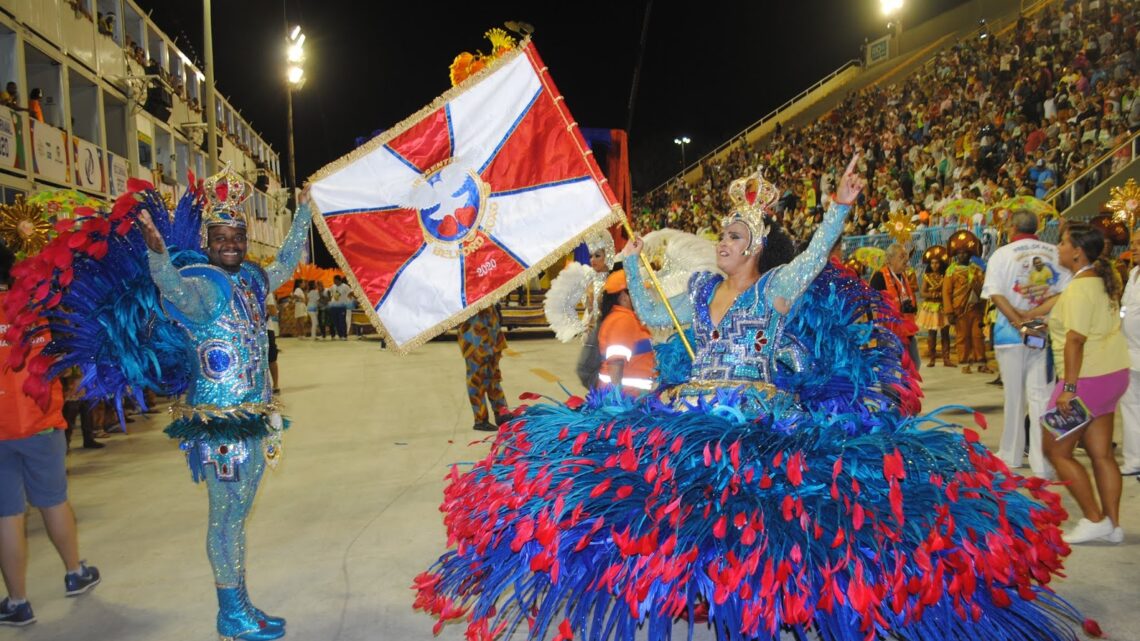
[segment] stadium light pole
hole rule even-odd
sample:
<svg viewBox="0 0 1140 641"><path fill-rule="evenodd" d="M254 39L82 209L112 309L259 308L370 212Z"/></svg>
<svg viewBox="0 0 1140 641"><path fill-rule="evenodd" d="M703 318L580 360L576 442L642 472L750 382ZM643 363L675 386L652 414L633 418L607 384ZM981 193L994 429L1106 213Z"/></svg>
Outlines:
<svg viewBox="0 0 1140 641"><path fill-rule="evenodd" d="M888 29L891 33L895 50L893 55L899 55L901 46L899 38L902 30L902 24L900 14L905 0L880 0L880 6L882 13L889 21L887 25Z"/></svg>
<svg viewBox="0 0 1140 641"><path fill-rule="evenodd" d="M305 35L302 31L300 26L294 26L286 36L286 49L287 69L286 73L287 87L287 136L289 171L289 186L292 191L296 189L293 110L292 99L293 92L300 89L305 81L304 66L304 47Z"/></svg>
<svg viewBox="0 0 1140 641"><path fill-rule="evenodd" d="M680 138L675 138L673 142L679 146L680 146L681 152L682 171L686 168L685 153L685 148L691 141L690 137L684 136L678 137Z"/></svg>
<svg viewBox="0 0 1140 641"><path fill-rule="evenodd" d="M292 96L294 91L299 89L304 85L305 77L303 64L305 59L304 50L305 36L299 24L286 33L286 56L287 66L286 73L287 115L287 140L289 195L296 211L297 184L296 179L294 137L294 124ZM312 229L310 225L309 236L309 261L313 260L315 248Z"/></svg>
<svg viewBox="0 0 1140 641"><path fill-rule="evenodd" d="M208 156L206 165L207 175L212 176L216 174L218 170L217 119L216 106L214 64L212 36L212 9L210 0L203 0L204 45L206 94L204 107L206 112L207 128L207 152Z"/></svg>

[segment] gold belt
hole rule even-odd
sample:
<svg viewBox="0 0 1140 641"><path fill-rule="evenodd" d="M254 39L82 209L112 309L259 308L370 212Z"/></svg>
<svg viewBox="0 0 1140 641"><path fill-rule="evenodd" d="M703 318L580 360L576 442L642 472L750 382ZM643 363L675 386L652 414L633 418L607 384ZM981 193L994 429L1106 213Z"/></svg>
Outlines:
<svg viewBox="0 0 1140 641"><path fill-rule="evenodd" d="M281 411L281 405L276 399L266 403L245 403L223 406L208 404L189 405L180 400L170 406L169 411L175 419L196 419L206 421L213 419L228 419L270 414Z"/></svg>
<svg viewBox="0 0 1140 641"><path fill-rule="evenodd" d="M776 393L777 389L773 384L759 381L735 380L694 380L680 386L679 391L680 395L701 395L722 390L731 390L743 387L753 389L770 396Z"/></svg>
<svg viewBox="0 0 1140 641"><path fill-rule="evenodd" d="M769 398L777 395L778 389L770 383L757 381L737 380L694 380L666 391L662 395L663 400L675 405L686 399L693 399L699 397L711 398L717 392L723 390L733 390L741 387L754 390Z"/></svg>

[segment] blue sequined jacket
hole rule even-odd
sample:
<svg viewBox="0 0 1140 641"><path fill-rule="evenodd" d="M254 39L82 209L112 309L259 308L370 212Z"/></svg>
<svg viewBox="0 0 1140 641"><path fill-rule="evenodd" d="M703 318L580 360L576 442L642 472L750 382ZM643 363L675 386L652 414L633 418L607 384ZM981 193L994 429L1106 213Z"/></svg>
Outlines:
<svg viewBox="0 0 1140 641"><path fill-rule="evenodd" d="M170 253L149 253L149 263L152 276L162 295L165 309L189 334L193 358L192 379L184 400L174 408L175 416L205 419L264 414L271 403L272 395L268 372L268 344L265 307L266 296L291 277L298 263L311 220L311 208L303 204L297 211L290 230L273 263L266 270L251 262L244 262L237 272L229 272L209 264L194 264L178 269L172 264Z"/></svg>

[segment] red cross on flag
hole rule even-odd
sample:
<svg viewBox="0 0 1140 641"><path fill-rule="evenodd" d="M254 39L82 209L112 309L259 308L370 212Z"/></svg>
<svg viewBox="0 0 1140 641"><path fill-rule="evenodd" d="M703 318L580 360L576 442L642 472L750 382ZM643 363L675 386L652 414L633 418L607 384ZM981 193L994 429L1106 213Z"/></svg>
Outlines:
<svg viewBox="0 0 1140 641"><path fill-rule="evenodd" d="M573 249L586 234L617 222L622 211L532 43L526 42L490 67L453 88L429 106L353 152L323 168L310 179L316 226L355 290L358 301L376 326L400 352L410 350L491 304Z"/></svg>

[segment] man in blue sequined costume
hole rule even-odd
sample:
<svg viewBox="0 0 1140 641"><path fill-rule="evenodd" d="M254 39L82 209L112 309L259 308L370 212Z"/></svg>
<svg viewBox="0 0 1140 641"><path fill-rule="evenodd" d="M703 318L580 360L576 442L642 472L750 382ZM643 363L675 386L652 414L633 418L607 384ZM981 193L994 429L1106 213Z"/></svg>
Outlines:
<svg viewBox="0 0 1140 641"><path fill-rule="evenodd" d="M223 639L267 640L285 635L285 620L267 615L250 604L245 585L245 525L266 463L274 464L281 452L282 421L271 393L268 366L265 296L293 275L312 218L305 191L290 230L273 263L266 269L245 260L247 247L246 226L240 207L247 186L234 175L224 173L207 181L207 202L202 224L207 262L176 268L148 212L139 213L139 222L149 251L149 266L168 313L187 331L194 354L191 384L184 398L171 409L175 419L166 431L171 437L180 439L195 481L205 480L210 500L207 551L214 572L219 602L217 629Z"/></svg>

